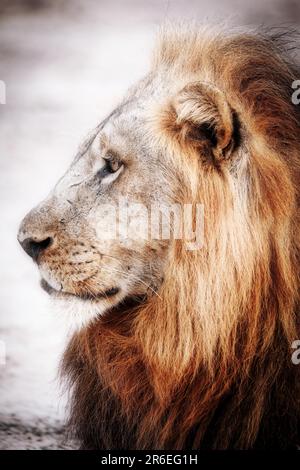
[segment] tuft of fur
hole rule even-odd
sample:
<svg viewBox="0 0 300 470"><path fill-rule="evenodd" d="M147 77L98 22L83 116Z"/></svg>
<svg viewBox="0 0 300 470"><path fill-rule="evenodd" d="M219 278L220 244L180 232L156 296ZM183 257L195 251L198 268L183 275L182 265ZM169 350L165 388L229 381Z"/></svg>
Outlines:
<svg viewBox="0 0 300 470"><path fill-rule="evenodd" d="M240 120L246 148L241 148L248 158L222 168L207 169L207 176L195 179L196 168L195 153L187 142L178 162L178 176L182 170L182 185L178 197L182 203L202 200L205 208L205 242L202 250L186 251L181 240L174 240L159 296L148 297L144 302L129 302L107 312L105 316L74 335L65 353L62 370L72 390L70 427L84 448L131 449L211 449L288 448L299 444L300 418L299 368L291 362L292 342L299 337L299 319L296 314L299 302L299 180L300 144L299 135L300 109L291 102L291 85L299 70L287 60L285 36L269 33L224 33L174 30L165 33L155 54L152 75L164 70L174 81L185 82L188 76L194 82L197 77L220 90ZM165 114L159 115L160 128L171 146L171 132L176 133ZM185 133L178 141L181 146L186 142ZM192 113L194 109L185 109L185 113Z"/></svg>

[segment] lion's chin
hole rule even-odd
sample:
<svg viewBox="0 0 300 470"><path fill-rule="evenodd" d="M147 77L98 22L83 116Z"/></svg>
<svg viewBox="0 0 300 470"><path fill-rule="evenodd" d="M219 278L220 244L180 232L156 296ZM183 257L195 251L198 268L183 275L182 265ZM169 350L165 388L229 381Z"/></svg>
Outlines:
<svg viewBox="0 0 300 470"><path fill-rule="evenodd" d="M103 298L97 302L87 300L83 300L75 296L71 297L65 296L51 296L51 313L53 312L59 322L63 323L63 325L72 331L82 329L100 318L108 311L114 307L115 303Z"/></svg>
<svg viewBox="0 0 300 470"><path fill-rule="evenodd" d="M103 315L104 313L112 308L120 302L120 289L116 288L112 288L108 290L103 294L95 295L76 295L61 291L55 289L43 279L41 281L41 286L50 296L54 313L59 320L59 321L72 330L78 330L83 328Z"/></svg>

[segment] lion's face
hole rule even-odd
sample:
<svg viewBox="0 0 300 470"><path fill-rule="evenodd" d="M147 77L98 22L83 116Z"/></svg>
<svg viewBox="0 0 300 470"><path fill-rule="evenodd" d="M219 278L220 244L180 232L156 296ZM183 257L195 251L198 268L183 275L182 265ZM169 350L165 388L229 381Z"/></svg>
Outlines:
<svg viewBox="0 0 300 470"><path fill-rule="evenodd" d="M132 205L142 203L145 209L158 202L167 204L172 197L163 164L159 156L159 149L155 151L151 141L151 136L147 135L144 113L135 101L116 109L107 120L102 123L84 144L67 172L58 183L47 199L31 211L23 220L18 237L24 249L37 262L42 278L41 286L57 300L63 300L82 310L81 315L85 315L84 321L102 313L126 298L134 296L143 296L156 292L161 282L165 260L167 253L168 242L141 236L138 232L143 222L138 205L132 211ZM132 236L124 236L113 229L121 230L120 217L129 210L127 226Z"/></svg>
<svg viewBox="0 0 300 470"><path fill-rule="evenodd" d="M67 305L78 306L84 321L102 313L126 299L156 294L164 276L170 247L179 245L169 242L173 238L191 239L198 234L198 211L188 214L190 231L181 224L186 222L186 214L180 213L179 224L183 235L171 236L176 217L172 217L172 206L194 205L200 203L203 193L200 182L211 179L213 174L220 175L222 166L228 174L231 152L238 152L233 114L222 91L207 82L196 81L189 76L183 77L171 88L171 77L163 72L156 80L150 75L131 90L123 104L112 113L97 129L84 145L67 172L58 183L48 198L26 216L20 228L19 240L25 250L38 264L42 278L42 286L57 300L67 300ZM152 222L168 210L169 232L163 234L162 222L158 222L158 236L152 232ZM156 207L156 216L152 216Z"/></svg>

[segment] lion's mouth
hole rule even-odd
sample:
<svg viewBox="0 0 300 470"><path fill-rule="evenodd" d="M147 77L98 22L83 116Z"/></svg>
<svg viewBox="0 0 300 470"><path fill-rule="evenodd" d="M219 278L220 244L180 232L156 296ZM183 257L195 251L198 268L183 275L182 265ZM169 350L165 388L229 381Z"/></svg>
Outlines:
<svg viewBox="0 0 300 470"><path fill-rule="evenodd" d="M74 297L78 298L82 300L91 301L96 301L98 300L112 297L118 294L120 290L118 287L113 287L104 291L100 293L94 294L87 292L82 292L77 294L63 291L61 290L57 290L50 285L45 279L41 279L40 284L43 289L50 295L54 295L62 297Z"/></svg>

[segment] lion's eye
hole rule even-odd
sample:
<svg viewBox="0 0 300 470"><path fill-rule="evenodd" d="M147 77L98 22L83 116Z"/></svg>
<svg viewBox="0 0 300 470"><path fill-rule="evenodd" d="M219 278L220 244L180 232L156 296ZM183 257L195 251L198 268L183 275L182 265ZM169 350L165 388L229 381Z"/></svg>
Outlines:
<svg viewBox="0 0 300 470"><path fill-rule="evenodd" d="M121 164L121 162L114 158L110 158L112 159L105 159L105 167L104 167L106 172L109 173L115 173L120 168Z"/></svg>
<svg viewBox="0 0 300 470"><path fill-rule="evenodd" d="M113 157L111 158L105 158L105 163L104 165L98 173L99 176L101 176L101 178L105 178L104 177L117 172L120 168L122 166L122 162Z"/></svg>

